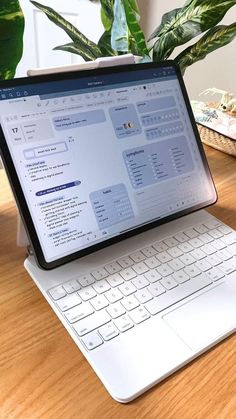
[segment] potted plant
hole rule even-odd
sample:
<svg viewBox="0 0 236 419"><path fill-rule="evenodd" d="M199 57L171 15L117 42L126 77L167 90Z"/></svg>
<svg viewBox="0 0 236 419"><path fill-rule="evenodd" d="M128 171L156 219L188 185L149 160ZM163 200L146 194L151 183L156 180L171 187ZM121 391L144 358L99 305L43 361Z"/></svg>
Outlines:
<svg viewBox="0 0 236 419"><path fill-rule="evenodd" d="M9 79L13 78L15 74L16 68L21 58L23 50L24 17L21 9L18 0L1 0L0 17L0 79Z"/></svg>
<svg viewBox="0 0 236 419"><path fill-rule="evenodd" d="M212 0L188 0L182 7L170 11L163 15L161 22L148 39L146 39L140 25L140 13L136 0L100 0L101 6L101 18L104 28L104 32L97 44L90 40L75 27L52 8L32 0L31 3L44 12L51 21L65 31L72 41L64 45L56 46L54 50L60 50L80 55L86 61L94 60L99 57L125 54L130 52L138 56L145 61L158 61L168 59L177 47L183 45L199 35L203 35L195 43L182 50L175 58L183 74L187 67L202 59L211 52L231 42L236 35L236 21L229 25L218 25L228 10L236 4L236 0L226 0L219 2Z"/></svg>

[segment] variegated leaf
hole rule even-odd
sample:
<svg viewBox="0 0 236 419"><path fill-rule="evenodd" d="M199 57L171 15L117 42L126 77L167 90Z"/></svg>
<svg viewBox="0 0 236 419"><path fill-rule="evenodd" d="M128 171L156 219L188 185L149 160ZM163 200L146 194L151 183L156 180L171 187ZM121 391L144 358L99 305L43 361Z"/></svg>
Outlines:
<svg viewBox="0 0 236 419"><path fill-rule="evenodd" d="M83 56L84 54L89 57L90 55L92 60L103 55L102 54L98 46L84 35L75 27L54 10L51 8L34 1L31 1L32 4L45 13L49 20L50 20L65 31L72 40L76 45L76 48L72 47L70 48L74 49L74 53ZM54 49L63 49L65 51L67 50L65 46L61 46ZM74 45L73 43L66 45Z"/></svg>
<svg viewBox="0 0 236 419"><path fill-rule="evenodd" d="M173 51L174 48L187 42L197 35L205 31L219 23L229 9L236 4L236 0L225 0L222 2L217 2L214 0L193 0L188 2L182 9L176 9L164 15L160 26L152 35L150 39L159 36L159 38L155 43L153 47L153 59L157 61L168 58Z"/></svg>
<svg viewBox="0 0 236 419"><path fill-rule="evenodd" d="M105 31L100 38L98 42L98 45L104 57L105 56L111 56L116 55L116 52L112 49L111 44L111 31Z"/></svg>
<svg viewBox="0 0 236 419"><path fill-rule="evenodd" d="M114 0L100 0L101 8L101 19L106 32L110 30L114 19L113 7L114 5Z"/></svg>
<svg viewBox="0 0 236 419"><path fill-rule="evenodd" d="M124 0L123 2L128 26L132 39L132 41L133 47L130 48L132 52L138 55L142 56L149 55L144 35L139 23L140 17L139 10L137 4L135 0Z"/></svg>
<svg viewBox="0 0 236 419"><path fill-rule="evenodd" d="M90 61L94 60L99 57L95 55L91 53L91 52L87 47L80 43L77 44L76 42L72 42L70 43L54 47L53 50L59 50L75 54L79 55L86 61Z"/></svg>
<svg viewBox="0 0 236 419"><path fill-rule="evenodd" d="M230 43L236 36L236 22L228 26L224 25L220 25L215 27L211 29L197 42L193 45L188 47L177 56L175 60L180 66L183 75L188 66L192 65L196 62L205 58L207 54Z"/></svg>

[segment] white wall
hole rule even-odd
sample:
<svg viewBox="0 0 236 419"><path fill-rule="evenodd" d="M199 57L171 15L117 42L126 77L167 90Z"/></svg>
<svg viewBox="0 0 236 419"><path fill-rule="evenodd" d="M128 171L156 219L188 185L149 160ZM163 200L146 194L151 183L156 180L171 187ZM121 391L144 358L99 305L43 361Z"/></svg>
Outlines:
<svg viewBox="0 0 236 419"><path fill-rule="evenodd" d="M197 99L200 92L209 87L216 87L220 89L232 91L236 94L236 85L235 81L236 69L236 38L233 42L217 50L210 54L205 59L194 64L187 69L184 78L189 94L192 99ZM139 0L139 4L141 11L144 16L142 22L146 34L150 34L160 23L162 15L168 11L183 6L186 0L174 0L170 1L154 0ZM234 6L227 14L222 22L225 24L233 23L236 19L236 6ZM194 43L195 41L189 42Z"/></svg>

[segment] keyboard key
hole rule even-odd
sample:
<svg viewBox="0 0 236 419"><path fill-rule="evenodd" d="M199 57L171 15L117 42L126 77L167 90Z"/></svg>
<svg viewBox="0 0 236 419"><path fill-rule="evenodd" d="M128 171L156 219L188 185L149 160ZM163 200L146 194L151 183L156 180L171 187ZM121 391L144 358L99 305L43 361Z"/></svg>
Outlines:
<svg viewBox="0 0 236 419"><path fill-rule="evenodd" d="M92 307L89 303L86 302L82 304L71 309L64 313L65 316L70 323L74 323L86 317L94 312L93 308Z"/></svg>
<svg viewBox="0 0 236 419"><path fill-rule="evenodd" d="M149 281L142 275L139 276L135 278L131 281L135 287L139 290L149 285Z"/></svg>
<svg viewBox="0 0 236 419"><path fill-rule="evenodd" d="M183 268L184 268L185 265L178 259L174 259L170 261L169 260L168 265L174 270L172 271L177 271Z"/></svg>
<svg viewBox="0 0 236 419"><path fill-rule="evenodd" d="M96 280L100 280L106 278L108 276L108 272L103 268L100 268L95 270L91 273L92 275Z"/></svg>
<svg viewBox="0 0 236 419"><path fill-rule="evenodd" d="M228 260L230 261L226 261L219 265L219 269L226 275L231 273L235 271L236 269L236 261L233 262L233 260Z"/></svg>
<svg viewBox="0 0 236 419"><path fill-rule="evenodd" d="M80 288L80 286L78 282L76 281L78 280L71 280L69 281L64 284L63 283L63 287L68 294L74 293L75 292L79 290Z"/></svg>
<svg viewBox="0 0 236 419"><path fill-rule="evenodd" d="M223 249L219 251L218 250L217 255L221 260L226 261L230 259L231 257L232 259L232 255L225 249Z"/></svg>
<svg viewBox="0 0 236 419"><path fill-rule="evenodd" d="M161 279L163 277L155 270L157 269L154 269L144 274L145 278L151 283L153 283Z"/></svg>
<svg viewBox="0 0 236 419"><path fill-rule="evenodd" d="M141 275L148 271L148 267L147 266L144 262L139 262L141 263L138 263L134 265L133 265L132 269L139 275Z"/></svg>
<svg viewBox="0 0 236 419"><path fill-rule="evenodd" d="M139 307L135 309L130 313L129 314L130 317L134 323L138 324L150 318L150 315L144 307Z"/></svg>
<svg viewBox="0 0 236 419"><path fill-rule="evenodd" d="M168 254L174 258L177 258L183 254L183 252L177 247L173 247L167 250Z"/></svg>
<svg viewBox="0 0 236 419"><path fill-rule="evenodd" d="M97 332L92 332L82 338L81 339L81 340L84 344L88 350L92 350L103 344L103 340L102 339L98 334Z"/></svg>
<svg viewBox="0 0 236 419"><path fill-rule="evenodd" d="M192 255L194 259L199 260L200 260L206 257L206 255L201 249L197 248L198 249L195 249L191 252L190 253L191 257Z"/></svg>
<svg viewBox="0 0 236 419"><path fill-rule="evenodd" d="M144 254L140 251L138 251L130 255L130 257L133 261L137 263L143 261L145 258Z"/></svg>
<svg viewBox="0 0 236 419"><path fill-rule="evenodd" d="M187 253L181 256L180 256L179 260L185 265L188 266L194 263L197 260L191 255L192 251L191 253Z"/></svg>
<svg viewBox="0 0 236 419"><path fill-rule="evenodd" d="M185 253L187 253L193 250L194 249L193 246L192 246L187 242L185 242L178 245L178 246L181 251Z"/></svg>
<svg viewBox="0 0 236 419"><path fill-rule="evenodd" d="M162 277L168 276L169 275L173 273L173 269L167 264L162 264L162 265L156 268L156 269Z"/></svg>
<svg viewBox="0 0 236 419"><path fill-rule="evenodd" d="M231 254L235 256L236 256L236 244L233 244L231 245L227 248L230 253Z"/></svg>
<svg viewBox="0 0 236 419"><path fill-rule="evenodd" d="M224 277L224 276L223 272L218 269L219 268L212 268L212 269L206 272L206 274L212 281L216 281Z"/></svg>
<svg viewBox="0 0 236 419"><path fill-rule="evenodd" d="M156 297L166 292L165 288L159 283L161 282L157 282L152 284L148 287L149 292L155 297Z"/></svg>
<svg viewBox="0 0 236 419"><path fill-rule="evenodd" d="M192 278L197 276L201 274L200 268L199 270L195 265L191 265L189 266L188 266L184 268L184 272Z"/></svg>
<svg viewBox="0 0 236 419"><path fill-rule="evenodd" d="M170 237L162 241L168 246L166 247L173 247L177 245L178 245L178 241L173 237Z"/></svg>
<svg viewBox="0 0 236 419"><path fill-rule="evenodd" d="M71 295L64 297L57 301L57 304L61 311L65 311L77 305L81 304L81 302L82 302L80 298L77 294L72 294L74 295Z"/></svg>
<svg viewBox="0 0 236 419"><path fill-rule="evenodd" d="M120 274L117 273L117 274L112 275L108 277L107 276L107 281L110 285L111 287L115 287L123 283L124 281L120 275Z"/></svg>
<svg viewBox="0 0 236 419"><path fill-rule="evenodd" d="M230 227L225 225L222 225L217 228L222 234L223 232L224 236L225 234L229 234L233 232L231 228Z"/></svg>
<svg viewBox="0 0 236 419"><path fill-rule="evenodd" d="M113 289L105 293L105 297L107 298L110 303L114 303L122 299L123 297L123 296L119 290L119 289L114 288L116 289Z"/></svg>
<svg viewBox="0 0 236 419"><path fill-rule="evenodd" d="M129 268L122 270L120 273L120 274L124 280L128 281L129 280L135 277L136 277L136 275L135 271L131 268Z"/></svg>
<svg viewBox="0 0 236 419"><path fill-rule="evenodd" d="M200 234L202 234L208 232L208 229L205 225L201 224L201 225L194 227L194 231L195 230Z"/></svg>
<svg viewBox="0 0 236 419"><path fill-rule="evenodd" d="M217 239L215 240L210 244L217 250L221 250L225 248L226 246L226 245L221 239Z"/></svg>
<svg viewBox="0 0 236 419"><path fill-rule="evenodd" d="M73 325L73 327L78 335L82 336L90 332L107 323L111 320L110 317L107 312L103 310L104 311L94 313L86 318L79 321Z"/></svg>
<svg viewBox="0 0 236 419"><path fill-rule="evenodd" d="M160 284L164 286L167 290L172 290L170 289L174 288L178 286L178 284L171 275L167 277L162 279L161 281L160 279Z"/></svg>
<svg viewBox="0 0 236 419"><path fill-rule="evenodd" d="M49 293L54 300L56 301L60 299L61 298L66 296L66 293L63 287L62 286L58 286L54 288L50 290L49 289Z"/></svg>
<svg viewBox="0 0 236 419"><path fill-rule="evenodd" d="M109 284L106 280L102 280L93 284L93 287L98 294L101 294L109 290L110 289L110 285Z"/></svg>
<svg viewBox="0 0 236 419"><path fill-rule="evenodd" d="M202 246L201 250L208 255L210 255L216 252L216 250L212 245L206 244L203 246Z"/></svg>
<svg viewBox="0 0 236 419"><path fill-rule="evenodd" d="M109 274L113 274L119 272L121 269L120 263L119 265L117 262L113 262L108 264L105 266L105 268Z"/></svg>
<svg viewBox="0 0 236 419"><path fill-rule="evenodd" d="M90 286L86 287L82 289L78 292L79 296L85 301L86 301L96 296L96 292L95 291L92 287L93 286Z"/></svg>
<svg viewBox="0 0 236 419"><path fill-rule="evenodd" d="M201 241L206 244L207 244L213 241L213 238L207 233L205 233L201 235Z"/></svg>
<svg viewBox="0 0 236 419"><path fill-rule="evenodd" d="M182 270L180 271L176 272L175 271L172 275L175 280L180 284L181 284L189 280L190 279L189 275L188 275Z"/></svg>
<svg viewBox="0 0 236 419"><path fill-rule="evenodd" d="M116 326L120 332L124 332L128 330L134 326L132 321L131 320L128 315L124 315L118 318L119 319L114 320L114 322Z"/></svg>
<svg viewBox="0 0 236 419"><path fill-rule="evenodd" d="M134 262L133 261L129 256L125 256L127 257L124 257L118 260L118 262L121 266L122 268L126 268L132 266Z"/></svg>
<svg viewBox="0 0 236 419"><path fill-rule="evenodd" d="M105 341L108 341L119 335L119 333L117 329L113 323L109 323L105 325L98 329L99 334L100 334Z"/></svg>
<svg viewBox="0 0 236 419"><path fill-rule="evenodd" d="M157 252L162 252L168 249L168 246L163 242L157 242L153 244L153 246Z"/></svg>
<svg viewBox="0 0 236 419"><path fill-rule="evenodd" d="M178 242L182 243L188 240L189 238L187 235L181 232L179 233L177 233L174 237Z"/></svg>
<svg viewBox="0 0 236 419"><path fill-rule="evenodd" d="M196 237L197 238L194 238L190 240L189 241L188 243L196 249L197 248L201 247L203 244L203 243L200 239Z"/></svg>
<svg viewBox="0 0 236 419"><path fill-rule="evenodd" d="M151 246L150 246L148 247L147 247L141 250L144 255L148 258L153 256L157 253L155 249Z"/></svg>
<svg viewBox="0 0 236 419"><path fill-rule="evenodd" d="M142 289L144 290L140 290L135 293L135 296L139 302L140 303L142 304L152 299L153 297L148 290L149 289Z"/></svg>
<svg viewBox="0 0 236 419"><path fill-rule="evenodd" d="M125 314L126 311L123 306L122 306L120 302L117 302L107 307L106 309L109 314L112 318L117 318L122 315Z"/></svg>
<svg viewBox="0 0 236 419"><path fill-rule="evenodd" d="M190 238L195 238L200 234L195 230L197 229L192 228L188 228L190 229L184 231L185 234Z"/></svg>
<svg viewBox="0 0 236 419"><path fill-rule="evenodd" d="M125 283L119 286L119 289L124 296L127 296L133 294L135 291L136 293L136 287L131 283L133 282L129 282Z"/></svg>
<svg viewBox="0 0 236 419"><path fill-rule="evenodd" d="M204 272L210 269L211 269L212 265L211 267L211 264L204 259L203 260L199 260L199 261L195 263L195 267L199 269L200 271Z"/></svg>
<svg viewBox="0 0 236 419"><path fill-rule="evenodd" d="M125 297L121 302L121 303L127 311L133 310L135 308L139 306L139 302L138 301L135 297L134 295L130 295L132 296Z"/></svg>
<svg viewBox="0 0 236 419"><path fill-rule="evenodd" d="M211 220L204 222L204 225L209 229L213 229L218 227L221 226L221 222L219 220L215 219L211 219Z"/></svg>
<svg viewBox="0 0 236 419"><path fill-rule="evenodd" d="M172 258L168 253L164 251L165 252L158 253L156 256L156 257L161 263L165 263L171 260Z"/></svg>
<svg viewBox="0 0 236 419"><path fill-rule="evenodd" d="M95 281L93 277L89 274L85 274L87 275L84 275L78 278L78 281L82 287L85 287L90 285L94 283Z"/></svg>
<svg viewBox="0 0 236 419"><path fill-rule="evenodd" d="M189 296L211 284L211 280L205 275L200 275L200 276L188 281L180 286L173 289L158 297L151 300L145 304L145 307L150 314L154 315L158 313Z"/></svg>
<svg viewBox="0 0 236 419"><path fill-rule="evenodd" d="M206 261L212 265L210 266L214 266L212 267L219 265L222 261L218 256L218 251L217 254L208 255L206 258Z"/></svg>
<svg viewBox="0 0 236 419"><path fill-rule="evenodd" d="M215 239L221 238L223 235L222 231L221 233L219 229L213 229L209 231L209 235Z"/></svg>
<svg viewBox="0 0 236 419"><path fill-rule="evenodd" d="M148 258L143 262L151 269L153 269L160 265L160 263L158 259L154 256L149 258Z"/></svg>
<svg viewBox="0 0 236 419"><path fill-rule="evenodd" d="M94 297L90 302L94 308L96 310L100 310L108 306L108 302L106 298L102 295L97 295L99 296Z"/></svg>

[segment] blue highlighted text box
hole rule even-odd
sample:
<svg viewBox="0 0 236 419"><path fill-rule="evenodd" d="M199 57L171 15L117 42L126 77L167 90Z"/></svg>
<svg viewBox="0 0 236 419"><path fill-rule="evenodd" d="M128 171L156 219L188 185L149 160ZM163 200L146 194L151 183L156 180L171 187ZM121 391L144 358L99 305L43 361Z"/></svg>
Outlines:
<svg viewBox="0 0 236 419"><path fill-rule="evenodd" d="M84 112L73 114L55 117L53 119L54 126L57 131L65 130L70 129L82 127L96 124L101 123L106 121L106 117L104 111L102 110L93 110L95 111Z"/></svg>

